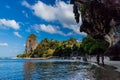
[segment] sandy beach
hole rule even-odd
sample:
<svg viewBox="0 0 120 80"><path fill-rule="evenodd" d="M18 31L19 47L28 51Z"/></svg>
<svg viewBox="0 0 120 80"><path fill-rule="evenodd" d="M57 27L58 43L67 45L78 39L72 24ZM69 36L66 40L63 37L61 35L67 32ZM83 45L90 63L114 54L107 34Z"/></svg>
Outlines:
<svg viewBox="0 0 120 80"><path fill-rule="evenodd" d="M45 58L24 58L22 59L26 59L37 60L46 60L51 58L49 57Z"/></svg>
<svg viewBox="0 0 120 80"><path fill-rule="evenodd" d="M109 57L105 57L104 60L105 65L107 65L112 66L117 68L115 70L119 72L120 72L120 61L110 61ZM96 57L92 57L89 61L92 63L96 63Z"/></svg>

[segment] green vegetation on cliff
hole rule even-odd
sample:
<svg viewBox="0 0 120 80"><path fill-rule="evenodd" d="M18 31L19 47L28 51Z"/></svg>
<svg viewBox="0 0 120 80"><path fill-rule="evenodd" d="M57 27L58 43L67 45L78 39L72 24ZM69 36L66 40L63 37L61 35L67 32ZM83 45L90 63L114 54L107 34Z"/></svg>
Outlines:
<svg viewBox="0 0 120 80"><path fill-rule="evenodd" d="M83 52L81 53L93 54L97 54L95 53L99 52L100 49L103 53L108 49L109 46L109 43L103 40L95 39L91 38L93 37L88 36L84 38L81 45L81 48ZM99 50L98 51L98 49L99 49Z"/></svg>
<svg viewBox="0 0 120 80"><path fill-rule="evenodd" d="M46 38L41 41L33 52L29 53L26 54L26 53L18 55L17 57L48 57L53 56L66 57L70 57L71 55L75 55L72 53L78 52L80 46L80 42L77 42L77 40L73 38L68 39L70 40L62 41L53 40L49 40Z"/></svg>
<svg viewBox="0 0 120 80"><path fill-rule="evenodd" d="M76 39L72 38L66 41L63 41L61 45L62 46L57 47L53 55L55 56L64 57L77 56L79 52L80 55L79 51L80 43L81 42L77 42Z"/></svg>
<svg viewBox="0 0 120 80"><path fill-rule="evenodd" d="M49 40L46 38L44 39L39 43L37 47L31 55L31 57L48 57L53 55L55 49L61 45L61 42L54 40Z"/></svg>

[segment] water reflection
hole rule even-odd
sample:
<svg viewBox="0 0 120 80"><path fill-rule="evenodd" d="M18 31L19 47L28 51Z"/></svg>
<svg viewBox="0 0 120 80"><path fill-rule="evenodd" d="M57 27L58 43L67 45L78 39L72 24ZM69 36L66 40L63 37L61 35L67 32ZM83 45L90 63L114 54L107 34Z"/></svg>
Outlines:
<svg viewBox="0 0 120 80"><path fill-rule="evenodd" d="M88 70L87 72L87 66L88 64L77 62L63 62L65 61L61 62L57 62L53 61L54 62L47 62L49 61L45 62L39 61L35 62L29 61L25 61L24 64L24 72L23 70L24 75L24 79L27 80L84 80L89 78L89 75L87 74Z"/></svg>
<svg viewBox="0 0 120 80"><path fill-rule="evenodd" d="M32 74L35 68L35 63L26 61L24 63L24 71L23 72L25 80L30 80L32 78Z"/></svg>

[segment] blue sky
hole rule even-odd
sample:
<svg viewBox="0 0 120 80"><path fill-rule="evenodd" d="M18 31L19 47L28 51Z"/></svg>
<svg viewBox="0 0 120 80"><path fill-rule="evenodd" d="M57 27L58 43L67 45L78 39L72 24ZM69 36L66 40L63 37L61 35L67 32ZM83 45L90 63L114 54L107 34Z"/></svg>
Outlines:
<svg viewBox="0 0 120 80"><path fill-rule="evenodd" d="M69 4L69 0L0 0L0 22L0 57L12 57L16 56L16 55L24 52L25 47L26 39L29 35L33 33L36 34L39 43L44 38L59 40L66 40L72 37L78 39L80 42L86 34L84 33L79 32L79 27L81 24L81 20L79 24L76 24L72 10L72 5Z"/></svg>

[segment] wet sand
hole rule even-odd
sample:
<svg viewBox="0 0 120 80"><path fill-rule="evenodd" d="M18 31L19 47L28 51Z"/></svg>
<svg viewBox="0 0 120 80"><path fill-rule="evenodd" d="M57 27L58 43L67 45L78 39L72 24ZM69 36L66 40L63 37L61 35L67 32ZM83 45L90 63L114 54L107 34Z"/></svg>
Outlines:
<svg viewBox="0 0 120 80"><path fill-rule="evenodd" d="M92 65L90 69L87 71L91 72L89 74L93 77L95 78L93 79L89 79L92 80L120 80L120 72L116 71L116 67L114 67L109 65L101 66L103 65L95 66L97 65Z"/></svg>

